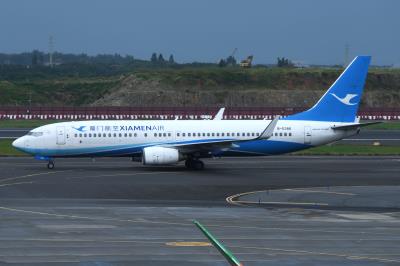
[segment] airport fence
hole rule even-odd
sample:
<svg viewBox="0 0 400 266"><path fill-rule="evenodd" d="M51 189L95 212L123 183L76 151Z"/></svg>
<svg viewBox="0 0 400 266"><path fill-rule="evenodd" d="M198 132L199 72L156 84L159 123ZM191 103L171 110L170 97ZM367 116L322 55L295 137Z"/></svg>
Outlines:
<svg viewBox="0 0 400 266"><path fill-rule="evenodd" d="M0 107L0 119L19 119L62 120L88 120L97 119L102 120L117 119L115 120L124 119L142 120L153 119L169 120L176 119L212 119L219 109L216 107L24 107L18 106L16 107ZM271 119L277 115L285 116L306 110L306 108L267 107L232 107L226 109L224 113L224 119ZM360 108L358 115L363 120L400 120L400 108Z"/></svg>

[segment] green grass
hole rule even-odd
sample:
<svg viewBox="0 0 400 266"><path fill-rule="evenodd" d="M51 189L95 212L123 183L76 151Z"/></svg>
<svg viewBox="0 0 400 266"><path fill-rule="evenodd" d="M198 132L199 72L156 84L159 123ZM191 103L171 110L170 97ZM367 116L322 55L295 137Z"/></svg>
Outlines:
<svg viewBox="0 0 400 266"><path fill-rule="evenodd" d="M63 121L61 120L0 120L0 128L29 128L27 129L33 128L52 123L61 122Z"/></svg>
<svg viewBox="0 0 400 266"><path fill-rule="evenodd" d="M309 149L293 153L293 154L298 155L400 155L400 146L383 146L361 145L343 145L339 144L337 145L333 145L329 146L327 145Z"/></svg>
<svg viewBox="0 0 400 266"><path fill-rule="evenodd" d="M0 156L26 156L27 154L21 152L15 149L11 144L13 141L13 139L0 139Z"/></svg>

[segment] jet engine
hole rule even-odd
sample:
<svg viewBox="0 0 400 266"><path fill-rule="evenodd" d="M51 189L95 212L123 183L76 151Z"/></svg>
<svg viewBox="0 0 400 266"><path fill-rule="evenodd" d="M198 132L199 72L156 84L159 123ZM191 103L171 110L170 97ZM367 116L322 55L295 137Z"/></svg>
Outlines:
<svg viewBox="0 0 400 266"><path fill-rule="evenodd" d="M173 148L159 147L153 146L155 147L147 147L143 149L143 152L142 161L144 165L158 165L173 164L177 163L182 159L178 150Z"/></svg>

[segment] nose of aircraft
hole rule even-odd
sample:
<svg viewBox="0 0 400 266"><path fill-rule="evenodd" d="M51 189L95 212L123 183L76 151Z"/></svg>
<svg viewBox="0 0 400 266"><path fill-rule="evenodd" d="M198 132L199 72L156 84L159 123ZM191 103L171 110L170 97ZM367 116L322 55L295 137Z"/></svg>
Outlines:
<svg viewBox="0 0 400 266"><path fill-rule="evenodd" d="M18 138L12 142L12 146L15 148L20 149L23 147L22 143L23 145L21 138Z"/></svg>

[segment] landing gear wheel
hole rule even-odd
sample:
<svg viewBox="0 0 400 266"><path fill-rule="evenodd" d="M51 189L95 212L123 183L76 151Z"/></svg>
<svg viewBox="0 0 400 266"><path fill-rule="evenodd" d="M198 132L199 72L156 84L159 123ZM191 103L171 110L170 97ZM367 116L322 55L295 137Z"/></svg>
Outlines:
<svg viewBox="0 0 400 266"><path fill-rule="evenodd" d="M185 167L189 169L193 168L192 167L192 160L186 160L185 163Z"/></svg>
<svg viewBox="0 0 400 266"><path fill-rule="evenodd" d="M199 160L195 160L193 163L193 169L198 170L203 170L204 168L204 164L203 162Z"/></svg>
<svg viewBox="0 0 400 266"><path fill-rule="evenodd" d="M49 161L47 165L48 170L49 169L53 169L54 167L54 162L53 161Z"/></svg>

